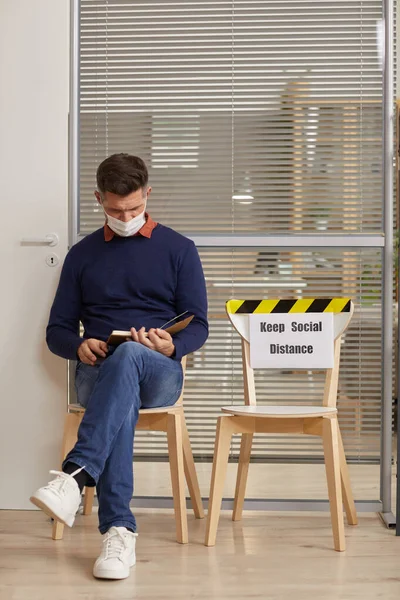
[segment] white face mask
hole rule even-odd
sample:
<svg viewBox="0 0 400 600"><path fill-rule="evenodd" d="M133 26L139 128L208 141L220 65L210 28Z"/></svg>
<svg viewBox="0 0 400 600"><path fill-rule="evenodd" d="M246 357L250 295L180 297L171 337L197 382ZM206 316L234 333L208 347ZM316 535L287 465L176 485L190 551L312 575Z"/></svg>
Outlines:
<svg viewBox="0 0 400 600"><path fill-rule="evenodd" d="M104 211L108 225L113 232L122 237L129 237L135 235L143 226L146 222L145 213L145 208L144 211L135 217L126 222L124 222L111 216Z"/></svg>

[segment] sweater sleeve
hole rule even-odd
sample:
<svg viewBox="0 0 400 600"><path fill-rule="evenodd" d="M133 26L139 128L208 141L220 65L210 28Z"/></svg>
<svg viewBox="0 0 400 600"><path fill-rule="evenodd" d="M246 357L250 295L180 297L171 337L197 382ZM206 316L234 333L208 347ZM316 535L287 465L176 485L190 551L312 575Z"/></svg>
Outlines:
<svg viewBox="0 0 400 600"><path fill-rule="evenodd" d="M67 255L62 270L58 287L53 304L51 309L49 321L46 332L46 339L49 349L55 354L63 358L73 360L77 359L77 351L83 340L79 335L79 327L81 312L81 292L79 280L74 266L73 255L70 251Z"/></svg>
<svg viewBox="0 0 400 600"><path fill-rule="evenodd" d="M173 337L175 348L174 360L180 360L184 356L197 350L206 342L208 335L207 306L207 298L205 281L201 261L194 243L190 242L188 249L182 259L178 272L175 300L176 306L176 313L179 314L185 311L194 315L194 318L186 328Z"/></svg>

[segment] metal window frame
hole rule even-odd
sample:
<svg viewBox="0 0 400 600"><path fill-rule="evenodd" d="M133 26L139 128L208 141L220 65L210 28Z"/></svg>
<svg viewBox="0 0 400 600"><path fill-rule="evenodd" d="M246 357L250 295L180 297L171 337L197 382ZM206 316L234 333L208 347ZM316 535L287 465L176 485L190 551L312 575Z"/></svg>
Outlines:
<svg viewBox="0 0 400 600"><path fill-rule="evenodd" d="M394 79L393 66L394 0L383 0L384 41L383 64L383 151L382 155L383 169L382 191L384 207L383 234L280 235L251 236L237 235L187 235L200 247L267 247L314 248L383 248L383 291L382 318L383 334L382 357L382 382L383 388L381 430L380 484L380 499L375 501L371 500L362 500L357 503L359 509L380 511L382 519L389 528L395 525L395 518L392 512L391 499L392 453L392 401L393 317L392 305L393 301L393 138L394 112L393 107ZM80 93L79 89L80 9L80 0L70 0L70 21L71 25L70 54L70 103L69 126L69 248L85 236L79 235L79 166L80 162L79 129L80 124L79 113ZM267 499L249 500L245 504L245 509L272 510L329 510L328 501L308 500L275 500ZM167 508L171 506L171 497L140 497L140 506L147 507ZM224 508L231 508L232 499L224 499Z"/></svg>

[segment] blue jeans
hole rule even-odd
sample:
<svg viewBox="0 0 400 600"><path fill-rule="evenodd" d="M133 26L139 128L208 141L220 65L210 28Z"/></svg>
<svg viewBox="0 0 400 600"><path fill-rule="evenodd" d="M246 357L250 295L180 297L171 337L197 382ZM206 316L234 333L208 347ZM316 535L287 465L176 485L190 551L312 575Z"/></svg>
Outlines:
<svg viewBox="0 0 400 600"><path fill-rule="evenodd" d="M69 461L83 467L96 483L99 506L99 529L102 534L106 532L113 526L123 526L136 531L136 521L130 509L130 503L133 493L133 448L134 432L140 408L153 408L175 404L181 393L183 382L183 371L180 363L135 342L126 342L118 347L97 367L78 362L76 374L76 388L79 403L86 409L78 434L78 440L75 446L65 459L64 464Z"/></svg>

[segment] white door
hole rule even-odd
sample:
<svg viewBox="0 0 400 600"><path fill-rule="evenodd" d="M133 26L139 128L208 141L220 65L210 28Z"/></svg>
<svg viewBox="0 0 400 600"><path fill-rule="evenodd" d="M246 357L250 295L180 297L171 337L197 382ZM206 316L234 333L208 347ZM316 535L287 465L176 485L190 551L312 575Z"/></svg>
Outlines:
<svg viewBox="0 0 400 600"><path fill-rule="evenodd" d="M63 418L67 401L67 362L50 354L45 343L45 329L51 304L67 249L69 58L69 0L0 0L0 274L1 347L0 372L0 509L33 508L28 499L33 490L47 481L49 468L59 468ZM43 238L54 232L60 239L55 247L21 243L22 238ZM60 259L58 266L47 266L46 257L53 253L53 263Z"/></svg>

